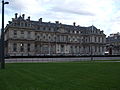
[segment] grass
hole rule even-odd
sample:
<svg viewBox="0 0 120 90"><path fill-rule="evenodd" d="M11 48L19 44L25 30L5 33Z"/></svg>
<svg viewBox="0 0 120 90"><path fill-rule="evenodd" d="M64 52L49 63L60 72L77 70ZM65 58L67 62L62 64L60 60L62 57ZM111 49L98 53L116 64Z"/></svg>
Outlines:
<svg viewBox="0 0 120 90"><path fill-rule="evenodd" d="M64 63L24 63L10 64L6 64L6 69L4 70L0 70L0 90L120 90L120 63L106 62L102 63L96 62L66 62Z"/></svg>

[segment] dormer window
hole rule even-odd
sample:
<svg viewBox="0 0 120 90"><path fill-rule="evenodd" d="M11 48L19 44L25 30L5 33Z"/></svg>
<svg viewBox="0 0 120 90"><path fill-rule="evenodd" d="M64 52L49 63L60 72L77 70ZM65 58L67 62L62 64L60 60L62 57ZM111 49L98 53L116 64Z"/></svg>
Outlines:
<svg viewBox="0 0 120 90"><path fill-rule="evenodd" d="M20 26L20 23L18 21L17 25Z"/></svg>
<svg viewBox="0 0 120 90"><path fill-rule="evenodd" d="M14 26L18 25L16 24L18 23L14 23Z"/></svg>
<svg viewBox="0 0 120 90"><path fill-rule="evenodd" d="M25 23L25 27L27 27L27 23Z"/></svg>
<svg viewBox="0 0 120 90"><path fill-rule="evenodd" d="M22 22L21 24L22 28L24 25Z"/></svg>

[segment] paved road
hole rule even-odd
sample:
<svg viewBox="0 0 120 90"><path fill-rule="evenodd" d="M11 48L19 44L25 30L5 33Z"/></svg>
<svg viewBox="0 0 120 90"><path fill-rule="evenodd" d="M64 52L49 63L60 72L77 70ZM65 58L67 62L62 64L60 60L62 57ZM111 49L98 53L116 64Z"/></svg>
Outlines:
<svg viewBox="0 0 120 90"><path fill-rule="evenodd" d="M20 63L24 62L22 63L27 62L32 62L30 63L35 62L68 62L81 61L91 61L91 57L76 57L78 58L74 57L76 58L15 58L5 59L5 62L8 63ZM100 60L103 61L101 60L120 60L120 57L94 57L93 60ZM116 62L120 62L118 61L113 61ZM109 61L110 63L112 61ZM104 62L109 62L105 61Z"/></svg>

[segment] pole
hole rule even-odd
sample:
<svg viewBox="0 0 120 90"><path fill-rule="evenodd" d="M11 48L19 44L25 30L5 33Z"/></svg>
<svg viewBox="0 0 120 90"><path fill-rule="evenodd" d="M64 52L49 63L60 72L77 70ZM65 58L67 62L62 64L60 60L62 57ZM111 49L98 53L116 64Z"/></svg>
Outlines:
<svg viewBox="0 0 120 90"><path fill-rule="evenodd" d="M93 49L92 51L93 47L92 49L92 43L91 45L91 61L93 61ZM93 30L93 24L92 26L92 32ZM92 42L92 36L91 38L91 44Z"/></svg>
<svg viewBox="0 0 120 90"><path fill-rule="evenodd" d="M4 0L2 0L2 23L1 36L1 69L5 69L5 63L4 50L5 46L4 48L4 6L5 4L9 4L9 2L4 2Z"/></svg>
<svg viewBox="0 0 120 90"><path fill-rule="evenodd" d="M2 0L2 23L1 36L1 69L5 69L5 65L4 54L4 0Z"/></svg>

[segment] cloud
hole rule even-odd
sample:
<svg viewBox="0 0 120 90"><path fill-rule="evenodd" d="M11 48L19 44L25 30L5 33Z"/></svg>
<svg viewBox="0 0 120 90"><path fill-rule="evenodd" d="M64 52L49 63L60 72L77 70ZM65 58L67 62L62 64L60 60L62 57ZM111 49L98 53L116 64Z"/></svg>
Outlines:
<svg viewBox="0 0 120 90"><path fill-rule="evenodd" d="M94 16L94 14L90 12L81 10L69 9L64 8L54 7L55 8L50 9L51 11L64 13L75 14L80 15L93 16Z"/></svg>

